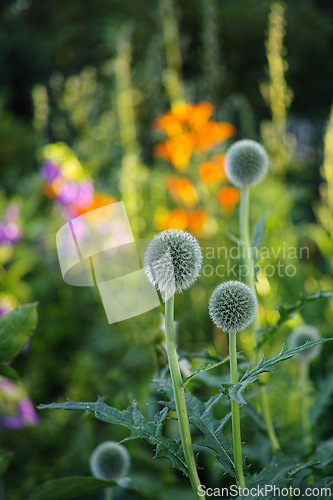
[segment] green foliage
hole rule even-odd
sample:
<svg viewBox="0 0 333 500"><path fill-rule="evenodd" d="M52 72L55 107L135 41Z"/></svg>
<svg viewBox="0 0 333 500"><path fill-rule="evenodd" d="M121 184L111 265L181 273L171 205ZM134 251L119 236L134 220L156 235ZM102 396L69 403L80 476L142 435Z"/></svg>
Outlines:
<svg viewBox="0 0 333 500"><path fill-rule="evenodd" d="M54 403L46 405L39 405L40 409L82 410L93 413L97 419L110 423L124 426L131 432L131 436L124 439L126 440L141 438L155 447L155 457L168 458L171 462L172 466L177 468L187 476L187 468L183 459L181 449L179 443L166 438L162 434L162 428L168 413L167 407L155 414L153 420L149 421L140 410L135 402L130 407L123 411L117 409L109 406L100 398L94 403L84 403L72 401L65 403Z"/></svg>
<svg viewBox="0 0 333 500"><path fill-rule="evenodd" d="M266 223L267 216L265 215L261 217L254 227L253 229L251 243L250 245L252 250L253 249L259 250L261 242L265 227Z"/></svg>
<svg viewBox="0 0 333 500"><path fill-rule="evenodd" d="M183 380L183 387L185 388L190 381L196 376L204 372L208 371L224 364L229 360L229 355L228 357L216 363L208 364L206 364L197 370L192 373Z"/></svg>
<svg viewBox="0 0 333 500"><path fill-rule="evenodd" d="M333 389L333 373L330 373L329 376L322 380L318 384L318 388L315 400L310 410L310 417L313 428L318 424L320 418L323 414L332 401Z"/></svg>
<svg viewBox="0 0 333 500"><path fill-rule="evenodd" d="M289 348L283 345L281 352L274 358L267 360L264 355L256 367L252 369L248 369L244 375L237 384L231 385L225 385L225 391L227 395L239 404L246 404L246 400L243 396L243 392L248 386L257 381L261 374L267 372L271 372L274 365L282 361L289 359L297 354L322 343L333 340L333 338L328 339L324 338L319 340L311 342L306 342L303 346L295 348Z"/></svg>
<svg viewBox="0 0 333 500"><path fill-rule="evenodd" d="M287 321L298 311L305 305L314 301L316 301L322 298L333 298L333 292L320 291L315 294L311 296L306 297L302 297L295 303L291 305L287 306L282 306L284 305L277 306L274 310L279 312L280 316L278 320L274 325L270 326L266 326L259 330L259 333L261 333L261 338L258 343L258 347L261 347L265 342L271 338L273 334L277 332L280 327Z"/></svg>
<svg viewBox="0 0 333 500"><path fill-rule="evenodd" d="M19 354L19 353L28 341L36 328L37 322L37 303L22 305L21 306L0 317L0 362L3 363L9 361ZM15 377L14 372L10 371L13 377ZM8 375L9 370L7 372Z"/></svg>
<svg viewBox="0 0 333 500"><path fill-rule="evenodd" d="M35 492L29 497L29 500L45 500L46 498L49 500L69 500L85 493L114 486L121 486L117 481L106 481L87 476L88 477L81 477L75 476L73 477L69 477L52 480L36 488Z"/></svg>
<svg viewBox="0 0 333 500"><path fill-rule="evenodd" d="M232 448L230 440L224 435L223 431L224 427L231 415L229 412L223 419L219 420L214 417L214 408L219 402L223 396L220 394L213 396L206 402L201 401L190 393L186 393L185 396L189 422L196 427L196 429L202 433L204 437L198 444L214 451L225 472L235 476ZM170 381L165 379L157 379L155 381L160 391L171 400L168 402L161 402L166 405L175 412L175 405L173 399L173 393Z"/></svg>

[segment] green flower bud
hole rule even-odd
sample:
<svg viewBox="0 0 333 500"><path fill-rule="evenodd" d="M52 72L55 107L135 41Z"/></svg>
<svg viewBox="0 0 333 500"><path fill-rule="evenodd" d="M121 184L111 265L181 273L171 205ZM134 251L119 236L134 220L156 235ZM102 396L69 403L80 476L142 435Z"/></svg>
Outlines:
<svg viewBox="0 0 333 500"><path fill-rule="evenodd" d="M248 186L258 184L267 175L269 161L268 156L264 148L260 144L255 141L249 140L241 140L234 143L228 150L226 156L226 173L231 183L238 187L242 188Z"/></svg>
<svg viewBox="0 0 333 500"><path fill-rule="evenodd" d="M90 457L90 467L92 475L98 479L109 480L113 480L117 481L127 474L130 466L130 457L126 448L118 443L111 441L106 441L97 446Z"/></svg>
<svg viewBox="0 0 333 500"><path fill-rule="evenodd" d="M144 257L144 265L146 274L150 283L158 287L159 290L167 295L187 289L195 282L199 275L202 265L202 253L199 245L196 239L186 231L171 229L157 234L150 243L147 248Z"/></svg>
<svg viewBox="0 0 333 500"><path fill-rule="evenodd" d="M295 348L303 346L307 342L312 342L320 339L321 337L319 331L315 327L308 325L302 325L293 330L289 336L288 341L288 346L291 348ZM316 358L319 354L321 349L321 345L318 345L311 348L301 352L296 355L297 358L301 360L311 361Z"/></svg>
<svg viewBox="0 0 333 500"><path fill-rule="evenodd" d="M244 283L237 281L229 281L221 284L213 291L209 301L209 313L212 320L217 327L228 333L235 333L240 332L247 328L254 320L257 310L257 300L255 295L251 289Z"/></svg>

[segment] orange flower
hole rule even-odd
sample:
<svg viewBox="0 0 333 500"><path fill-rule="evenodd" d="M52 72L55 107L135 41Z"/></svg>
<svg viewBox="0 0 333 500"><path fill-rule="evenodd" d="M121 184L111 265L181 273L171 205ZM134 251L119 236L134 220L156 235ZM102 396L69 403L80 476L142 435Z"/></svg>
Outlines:
<svg viewBox="0 0 333 500"><path fill-rule="evenodd" d="M167 113L153 121L153 127L163 131L171 138L175 137L187 132L189 129L196 130L203 124L207 122L214 111L214 107L208 102L201 102L197 104L180 104L174 107Z"/></svg>
<svg viewBox="0 0 333 500"><path fill-rule="evenodd" d="M188 164L190 160L192 153L194 145L194 139L192 134L187 133L178 137L164 141L155 146L154 150L154 154L159 157L162 157L169 161L174 167L181 170L185 168Z"/></svg>
<svg viewBox="0 0 333 500"><path fill-rule="evenodd" d="M153 127L165 132L169 138L157 145L154 150L154 155L167 159L175 168L182 169L188 165L193 151L205 152L235 134L236 130L234 126L228 123L209 120L214 111L214 107L209 102L201 102L197 104L181 104L174 107L167 113L153 121Z"/></svg>
<svg viewBox="0 0 333 500"><path fill-rule="evenodd" d="M163 214L156 215L154 219L154 224L157 229L162 230L174 228L175 229L179 229L183 230L187 228L188 224L188 216L186 212L182 208L177 208Z"/></svg>
<svg viewBox="0 0 333 500"><path fill-rule="evenodd" d="M212 148L232 136L236 133L236 128L232 125L225 122L220 122L210 121L203 124L197 131L195 148L194 149L201 152L204 152Z"/></svg>
<svg viewBox="0 0 333 500"><path fill-rule="evenodd" d="M196 191L191 181L187 177L179 178L174 176L170 176L167 180L167 187L169 191L176 201L179 201L188 207L193 207L198 201L198 196Z"/></svg>
<svg viewBox="0 0 333 500"><path fill-rule="evenodd" d="M226 179L224 161L225 155L221 154L222 155L216 155L212 157L210 161L205 162L200 165L199 170L199 174L202 179L208 184L212 184Z"/></svg>
<svg viewBox="0 0 333 500"><path fill-rule="evenodd" d="M188 214L188 227L190 231L196 235L198 235L202 234L205 222L207 221L208 216L206 211L202 209L198 209L198 210L192 212Z"/></svg>
<svg viewBox="0 0 333 500"><path fill-rule="evenodd" d="M116 202L117 201L114 197L106 195L107 194L100 192L98 192L94 194L93 199L90 205L83 206L78 204L73 206L73 210L76 214L77 216L102 207Z"/></svg>
<svg viewBox="0 0 333 500"><path fill-rule="evenodd" d="M234 187L230 186L228 187L223 187L218 191L217 196L223 210L224 211L228 213L231 213L239 200L240 196L239 194L239 190Z"/></svg>

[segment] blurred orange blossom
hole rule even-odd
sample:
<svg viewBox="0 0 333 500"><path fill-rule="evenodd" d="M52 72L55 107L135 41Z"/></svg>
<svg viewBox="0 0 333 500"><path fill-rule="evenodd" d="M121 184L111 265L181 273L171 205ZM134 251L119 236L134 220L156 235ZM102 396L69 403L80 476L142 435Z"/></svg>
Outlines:
<svg viewBox="0 0 333 500"><path fill-rule="evenodd" d="M192 183L188 178L184 177L180 178L175 176L169 176L167 179L167 187L169 191L175 200L181 202L188 207L192 207L197 204L198 200L198 196L196 191Z"/></svg>
<svg viewBox="0 0 333 500"><path fill-rule="evenodd" d="M237 188L230 186L226 186L228 187L223 187L218 191L217 196L223 211L228 213L232 212L240 197L239 191Z"/></svg>
<svg viewBox="0 0 333 500"><path fill-rule="evenodd" d="M158 144L154 149L154 155L167 159L175 168L182 169L187 166L191 158L192 152L205 152L224 141L236 133L235 127L228 123L209 120L214 111L214 107L209 103L204 101L197 104L180 104L172 108L169 112L154 120L153 127L164 132L168 137L166 140Z"/></svg>
<svg viewBox="0 0 333 500"><path fill-rule="evenodd" d="M202 163L199 167L199 174L202 179L208 184L212 184L226 180L225 167L225 154L220 154L212 157L209 161Z"/></svg>
<svg viewBox="0 0 333 500"><path fill-rule="evenodd" d="M155 227L160 230L171 229L178 229L183 230L187 229L191 231L194 235L200 235L203 231L204 225L208 217L206 210L200 209L194 211L188 212L181 208L175 208L170 211L160 214L156 215L154 219L154 223Z"/></svg>

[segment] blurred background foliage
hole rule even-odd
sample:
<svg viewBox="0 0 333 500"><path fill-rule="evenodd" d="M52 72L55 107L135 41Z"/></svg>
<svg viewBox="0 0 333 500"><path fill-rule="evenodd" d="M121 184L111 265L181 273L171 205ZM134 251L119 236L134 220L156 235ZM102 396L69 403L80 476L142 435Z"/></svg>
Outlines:
<svg viewBox="0 0 333 500"><path fill-rule="evenodd" d="M271 171L264 184L252 190L252 226L267 213L263 245L270 248L309 247L309 257L299 260L289 255L265 258L263 264L295 264L296 276L266 277L264 272L258 273L258 291L261 301L262 325L275 323L279 315L271 309L281 303L290 304L321 289L332 290L333 137L332 98L333 70L333 5L327 0L275 3L268 0L211 0L181 1L93 0L79 1L3 0L1 4L0 63L0 163L1 167L0 228L0 314L29 301L39 301L39 325L30 347L12 363L22 377L21 385L35 404L72 399L92 402L99 395L115 407L124 408L135 398L141 406L157 398L151 394L150 379L166 364L161 313L158 309L116 325L108 325L101 302L94 289L69 287L62 281L55 245L55 234L67 219L116 200L124 201L136 237L148 238L161 228L178 227L195 233L203 247L206 272L189 292L177 297L178 342L183 350L199 352L206 348L213 354L226 356L227 340L211 326L206 307L211 291L223 278L216 275L216 266L224 261L216 249L234 246L227 234L238 235L237 190L228 185L223 168L223 154L233 139L250 138L263 142L271 157ZM50 478L89 473L88 456L99 441L110 439L118 441L127 435L123 429L107 426L83 415L61 412L41 413L37 425L13 429L2 426L1 465L5 498L26 499L36 485ZM142 484L141 492L132 498L187 498L187 483L164 462L152 461L152 450L141 443L131 442L132 472ZM291 388L298 375L297 360L277 369L270 380L272 412L283 446L295 452L299 436L297 394ZM316 326L323 336L332 336L333 304L322 300L307 306L266 344L265 356L277 354L291 329L305 322ZM265 463L269 448L262 433L245 413L249 423L247 454L255 469ZM331 346L326 343L321 356L311 367L311 398L333 366ZM207 454L205 485L221 484L221 471ZM216 379L212 375L204 388L193 383L193 389L206 400L216 389ZM174 134L160 122L164 116L173 127L180 124L170 108L182 114L182 129L169 149ZM317 425L316 439L328 439L332 430L324 416ZM200 124L210 128L207 137L191 119L207 107L212 110ZM186 143L189 128L206 144ZM241 336L245 352L252 348L246 333ZM260 436L262 461L254 437ZM182 103L203 103L192 108ZM171 424L166 431L175 433Z"/></svg>

